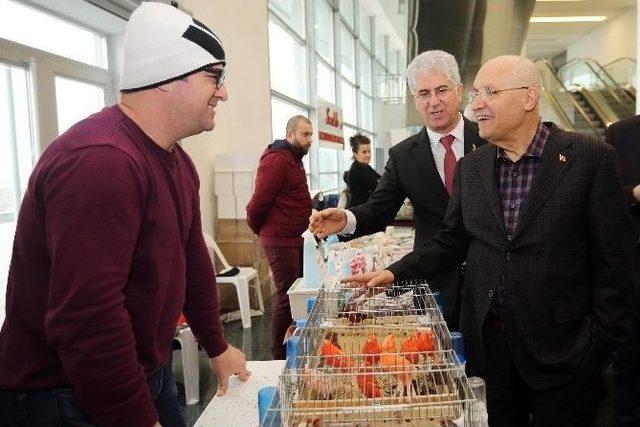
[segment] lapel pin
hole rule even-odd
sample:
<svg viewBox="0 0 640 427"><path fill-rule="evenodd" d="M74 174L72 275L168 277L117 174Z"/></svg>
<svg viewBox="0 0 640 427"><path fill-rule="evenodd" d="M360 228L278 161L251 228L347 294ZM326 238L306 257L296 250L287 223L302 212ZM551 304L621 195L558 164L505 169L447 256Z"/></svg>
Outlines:
<svg viewBox="0 0 640 427"><path fill-rule="evenodd" d="M476 145L474 144L472 144L472 151L476 149Z"/></svg>
<svg viewBox="0 0 640 427"><path fill-rule="evenodd" d="M564 155L560 154L559 155L559 161L562 162L566 162L566 157Z"/></svg>

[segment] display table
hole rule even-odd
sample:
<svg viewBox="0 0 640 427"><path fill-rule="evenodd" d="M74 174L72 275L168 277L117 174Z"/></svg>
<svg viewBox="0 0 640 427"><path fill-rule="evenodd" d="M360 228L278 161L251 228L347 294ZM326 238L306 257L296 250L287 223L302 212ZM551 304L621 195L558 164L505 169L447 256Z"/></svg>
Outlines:
<svg viewBox="0 0 640 427"><path fill-rule="evenodd" d="M269 386L277 386L278 379L285 365L285 360L275 360L271 361L247 361L247 368L253 373L247 382L241 382L235 375L230 380L229 386L226 396L214 396L194 425L194 427L203 427L224 426L253 427L258 425L258 411L257 406L258 392L261 388Z"/></svg>

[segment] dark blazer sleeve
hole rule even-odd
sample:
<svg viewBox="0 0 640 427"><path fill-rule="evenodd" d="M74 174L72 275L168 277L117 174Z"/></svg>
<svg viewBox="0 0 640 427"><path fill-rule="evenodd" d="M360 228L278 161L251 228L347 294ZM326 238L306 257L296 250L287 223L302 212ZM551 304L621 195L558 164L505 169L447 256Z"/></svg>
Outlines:
<svg viewBox="0 0 640 427"><path fill-rule="evenodd" d="M593 278L593 315L592 338L594 349L605 354L623 341L630 326L628 322L628 304L632 286L632 272L634 240L629 212L625 207L626 203L618 172L616 155L611 146L607 146L595 174L589 198L589 230Z"/></svg>
<svg viewBox="0 0 640 427"><path fill-rule="evenodd" d="M374 192L366 203L350 209L356 218L357 224L354 237L371 234L383 230L387 225L393 221L399 209L407 196L406 192L398 178L397 167L397 162L394 150L389 150L389 158L386 164L384 172Z"/></svg>
<svg viewBox="0 0 640 427"><path fill-rule="evenodd" d="M388 268L394 275L395 281L417 278L429 280L440 273L450 270L465 261L469 244L469 238L464 227L461 203L462 172L465 158L458 162L455 172L453 192L448 204L444 219L444 227L437 234Z"/></svg>
<svg viewBox="0 0 640 427"><path fill-rule="evenodd" d="M610 126L607 130L606 137L606 142L615 148L618 153L622 152L622 149L625 143L629 143L628 139L632 139L631 143L639 144L636 138L640 137L634 129L630 129L627 122L620 122ZM640 179L623 179L623 183L626 196L634 216L640 216L640 205L633 195L633 189L638 185L640 185ZM619 164L623 172L627 159L619 159ZM628 174L621 174L624 176L640 176L636 173L628 173L632 171L626 171Z"/></svg>

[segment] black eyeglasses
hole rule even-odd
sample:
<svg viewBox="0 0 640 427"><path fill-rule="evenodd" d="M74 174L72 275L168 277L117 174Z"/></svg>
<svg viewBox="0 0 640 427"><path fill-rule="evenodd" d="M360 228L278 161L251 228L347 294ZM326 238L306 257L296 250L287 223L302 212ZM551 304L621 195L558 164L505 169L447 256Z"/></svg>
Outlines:
<svg viewBox="0 0 640 427"><path fill-rule="evenodd" d="M472 90L474 91L468 93L468 100L470 104L479 96L486 102L490 101L498 94L502 92L516 90L530 89L530 87L524 86L519 87L500 89L493 89L486 87L476 90Z"/></svg>
<svg viewBox="0 0 640 427"><path fill-rule="evenodd" d="M225 74L224 69L218 68L214 68L213 66L209 66L204 68L202 70L211 75L215 82L217 89L220 89L223 84L224 84L225 80Z"/></svg>

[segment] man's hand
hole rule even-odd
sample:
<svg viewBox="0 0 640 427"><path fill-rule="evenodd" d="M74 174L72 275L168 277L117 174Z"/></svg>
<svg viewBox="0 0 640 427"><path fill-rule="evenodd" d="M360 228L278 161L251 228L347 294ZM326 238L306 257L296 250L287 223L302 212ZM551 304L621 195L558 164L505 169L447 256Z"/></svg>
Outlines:
<svg viewBox="0 0 640 427"><path fill-rule="evenodd" d="M635 199L637 203L640 203L640 185L635 186L632 191L634 199Z"/></svg>
<svg viewBox="0 0 640 427"><path fill-rule="evenodd" d="M235 375L242 381L247 381L252 373L246 369L246 356L238 349L228 344L228 348L223 353L216 357L210 359L210 364L212 369L218 380L218 387L216 395L221 396L225 394L227 390L230 376Z"/></svg>
<svg viewBox="0 0 640 427"><path fill-rule="evenodd" d="M343 209L331 208L319 212L313 213L309 219L309 230L319 238L323 238L331 234L337 233L343 230L347 223L347 215Z"/></svg>
<svg viewBox="0 0 640 427"><path fill-rule="evenodd" d="M378 271L370 272L351 276L341 280L342 283L349 283L371 288L372 287L388 287L394 280L394 276L392 272L388 270L380 270Z"/></svg>

